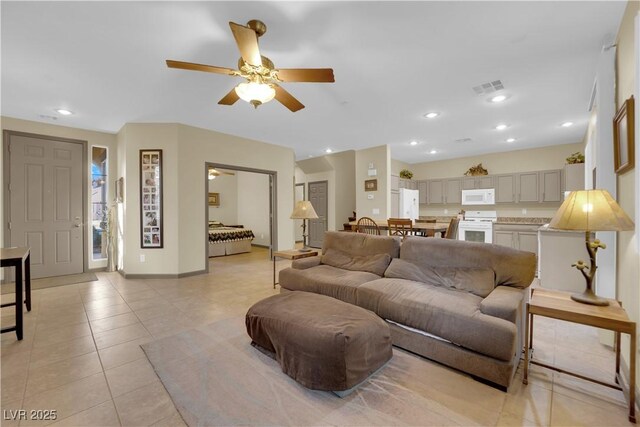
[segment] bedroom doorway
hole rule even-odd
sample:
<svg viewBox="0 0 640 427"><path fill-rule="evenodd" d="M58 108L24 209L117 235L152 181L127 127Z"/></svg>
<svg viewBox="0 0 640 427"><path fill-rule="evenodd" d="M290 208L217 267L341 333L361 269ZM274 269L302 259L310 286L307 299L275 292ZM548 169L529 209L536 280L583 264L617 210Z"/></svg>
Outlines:
<svg viewBox="0 0 640 427"><path fill-rule="evenodd" d="M252 246L268 248L268 258L277 247L277 172L211 162L205 162L205 236L205 261L206 271L209 272L209 257L222 255L231 254L249 252ZM248 229L253 233L254 238L249 241L242 241L238 238L226 243L222 241L230 236L225 236L224 230L220 230L212 237L220 242L210 246L210 226L213 222ZM215 170L215 176L211 176L210 170Z"/></svg>

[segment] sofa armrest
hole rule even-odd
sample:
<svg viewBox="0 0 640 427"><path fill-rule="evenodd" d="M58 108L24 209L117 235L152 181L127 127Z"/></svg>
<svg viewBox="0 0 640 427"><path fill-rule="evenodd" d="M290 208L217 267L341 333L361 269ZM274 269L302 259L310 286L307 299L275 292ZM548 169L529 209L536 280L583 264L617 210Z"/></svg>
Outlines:
<svg viewBox="0 0 640 427"><path fill-rule="evenodd" d="M520 289L507 286L498 286L480 303L480 311L485 314L504 319L513 323L517 323L523 300L528 289Z"/></svg>
<svg viewBox="0 0 640 427"><path fill-rule="evenodd" d="M321 256L316 256L303 258L292 261L291 267L295 269L304 270L321 264Z"/></svg>

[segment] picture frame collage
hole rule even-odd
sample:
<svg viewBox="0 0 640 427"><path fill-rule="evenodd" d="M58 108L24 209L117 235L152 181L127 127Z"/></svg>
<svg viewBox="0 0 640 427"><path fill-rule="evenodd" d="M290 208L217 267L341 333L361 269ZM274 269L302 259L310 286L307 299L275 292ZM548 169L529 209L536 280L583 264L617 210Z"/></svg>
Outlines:
<svg viewBox="0 0 640 427"><path fill-rule="evenodd" d="M141 248L151 249L152 248L163 248L163 216L162 212L163 208L162 185L162 150L158 149L154 150L140 150L140 203L141 225Z"/></svg>

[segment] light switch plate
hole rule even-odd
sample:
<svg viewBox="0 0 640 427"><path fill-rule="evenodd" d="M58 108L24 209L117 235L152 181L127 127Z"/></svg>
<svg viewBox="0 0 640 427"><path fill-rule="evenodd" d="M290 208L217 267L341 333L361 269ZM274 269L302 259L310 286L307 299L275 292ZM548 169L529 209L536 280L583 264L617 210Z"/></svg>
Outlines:
<svg viewBox="0 0 640 427"><path fill-rule="evenodd" d="M380 214L380 210L379 208L375 208L372 210L372 214L374 215L378 215Z"/></svg>
<svg viewBox="0 0 640 427"><path fill-rule="evenodd" d="M140 262L143 263L145 262L145 254L140 254L139 257Z"/></svg>
<svg viewBox="0 0 640 427"><path fill-rule="evenodd" d="M368 176L377 176L377 170L375 169L369 169L368 172Z"/></svg>
<svg viewBox="0 0 640 427"><path fill-rule="evenodd" d="M525 215L527 214L527 209L525 208L522 209L522 214Z"/></svg>

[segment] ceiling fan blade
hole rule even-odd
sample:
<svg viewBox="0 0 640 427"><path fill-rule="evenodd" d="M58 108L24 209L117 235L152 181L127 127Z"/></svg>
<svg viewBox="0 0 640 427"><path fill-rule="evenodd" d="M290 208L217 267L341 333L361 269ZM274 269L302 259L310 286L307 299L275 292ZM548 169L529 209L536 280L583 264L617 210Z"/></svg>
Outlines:
<svg viewBox="0 0 640 427"><path fill-rule="evenodd" d="M279 79L285 82L313 82L330 83L335 82L333 71L331 68L325 68L321 69L277 69L277 75Z"/></svg>
<svg viewBox="0 0 640 427"><path fill-rule="evenodd" d="M251 65L256 66L262 65L262 61L258 45L258 39L256 33L253 29L232 22L228 22L232 31L242 57L244 61Z"/></svg>
<svg viewBox="0 0 640 427"><path fill-rule="evenodd" d="M235 70L228 68L194 63L186 62L171 60L166 60L166 63L169 68L183 69L188 70L200 71L214 73L222 74L231 75Z"/></svg>
<svg viewBox="0 0 640 427"><path fill-rule="evenodd" d="M239 97L236 92L234 87L231 91L218 101L218 104L223 105L233 105L235 102L239 100Z"/></svg>
<svg viewBox="0 0 640 427"><path fill-rule="evenodd" d="M274 84L275 92L276 90L275 99L276 99L291 111L295 112L305 107L300 102L288 92L279 85Z"/></svg>

